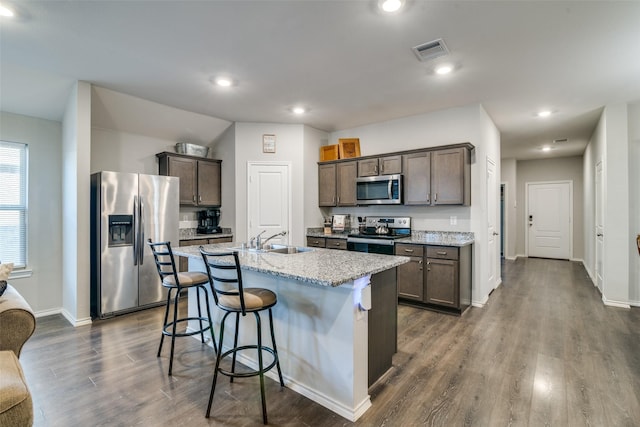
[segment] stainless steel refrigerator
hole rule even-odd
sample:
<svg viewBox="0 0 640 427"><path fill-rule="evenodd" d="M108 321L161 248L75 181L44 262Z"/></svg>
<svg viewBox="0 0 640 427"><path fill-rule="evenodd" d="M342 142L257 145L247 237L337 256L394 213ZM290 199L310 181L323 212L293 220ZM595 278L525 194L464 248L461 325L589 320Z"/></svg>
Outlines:
<svg viewBox="0 0 640 427"><path fill-rule="evenodd" d="M161 285L152 253L146 242L150 237L153 241L169 241L176 247L179 243L179 178L173 177L103 171L91 175L91 313L93 318L104 318L157 305L166 300L166 291Z"/></svg>

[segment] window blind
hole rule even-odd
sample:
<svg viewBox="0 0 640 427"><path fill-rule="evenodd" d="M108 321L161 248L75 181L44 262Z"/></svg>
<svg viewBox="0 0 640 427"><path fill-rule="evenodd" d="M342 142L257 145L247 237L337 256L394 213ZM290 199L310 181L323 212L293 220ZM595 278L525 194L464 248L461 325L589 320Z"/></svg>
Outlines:
<svg viewBox="0 0 640 427"><path fill-rule="evenodd" d="M27 259L27 144L0 141L0 261L3 263L14 262L14 268L26 267Z"/></svg>

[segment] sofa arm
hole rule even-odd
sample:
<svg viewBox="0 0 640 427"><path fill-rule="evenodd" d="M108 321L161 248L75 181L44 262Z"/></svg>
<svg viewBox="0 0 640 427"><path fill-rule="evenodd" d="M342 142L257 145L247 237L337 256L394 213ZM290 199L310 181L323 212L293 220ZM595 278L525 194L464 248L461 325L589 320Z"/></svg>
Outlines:
<svg viewBox="0 0 640 427"><path fill-rule="evenodd" d="M18 358L24 344L31 336L35 329L35 316L30 306L12 285L8 285L4 293L0 298L0 351L7 350L12 350Z"/></svg>

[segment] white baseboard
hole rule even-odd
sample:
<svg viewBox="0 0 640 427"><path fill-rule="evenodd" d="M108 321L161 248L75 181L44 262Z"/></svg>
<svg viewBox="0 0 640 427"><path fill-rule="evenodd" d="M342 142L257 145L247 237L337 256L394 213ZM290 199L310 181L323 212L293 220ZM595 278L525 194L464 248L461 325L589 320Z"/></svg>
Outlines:
<svg viewBox="0 0 640 427"><path fill-rule="evenodd" d="M507 260L511 261L515 261L517 259L517 255L515 256L509 257L505 256L504 258Z"/></svg>
<svg viewBox="0 0 640 427"><path fill-rule="evenodd" d="M630 309L631 307L629 303L630 302L616 301L607 299L603 294L602 299L603 303L607 306L621 308Z"/></svg>
<svg viewBox="0 0 640 427"><path fill-rule="evenodd" d="M57 308L55 309L51 309L38 311L34 313L35 317L38 318L59 314L63 313L61 308Z"/></svg>
<svg viewBox="0 0 640 427"><path fill-rule="evenodd" d="M352 409L342 403L337 401L305 384L296 382L283 373L283 377L286 387L302 395L327 408L348 420L354 422L364 414L372 405L369 395ZM252 369L258 369L258 364L256 360L248 357L244 354L238 352L237 357L237 361ZM276 367L265 373L266 376L279 383ZM204 335L209 338L206 345L213 346L209 333ZM226 346L220 351L224 352L230 349ZM192 338L200 340L199 335L194 335ZM189 326L187 332L194 331Z"/></svg>
<svg viewBox="0 0 640 427"><path fill-rule="evenodd" d="M75 319L67 310L60 308L53 309L43 310L34 313L34 316L37 318L60 314L74 327L82 326L92 324L92 318L79 319Z"/></svg>
<svg viewBox="0 0 640 427"><path fill-rule="evenodd" d="M489 297L487 294L483 300L479 301L472 301L472 306L474 307L483 308L486 304L488 301Z"/></svg>
<svg viewBox="0 0 640 427"><path fill-rule="evenodd" d="M63 308L60 313L70 322L72 326L76 327L88 325L92 324L92 320L90 317L81 319L77 319L72 315L67 310Z"/></svg>

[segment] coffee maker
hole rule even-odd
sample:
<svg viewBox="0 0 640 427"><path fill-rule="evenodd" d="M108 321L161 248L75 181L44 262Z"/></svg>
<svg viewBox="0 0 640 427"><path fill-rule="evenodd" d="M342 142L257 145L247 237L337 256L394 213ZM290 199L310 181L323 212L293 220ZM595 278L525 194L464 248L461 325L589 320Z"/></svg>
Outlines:
<svg viewBox="0 0 640 427"><path fill-rule="evenodd" d="M198 212L198 221L197 234L213 234L221 232L221 228L218 226L220 217L220 210L215 208L203 210Z"/></svg>

